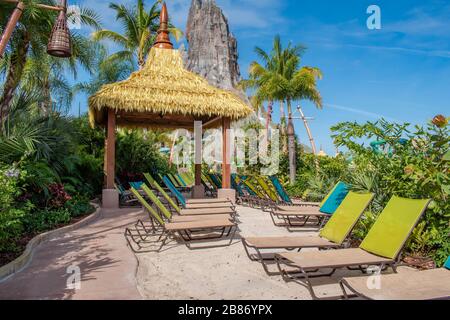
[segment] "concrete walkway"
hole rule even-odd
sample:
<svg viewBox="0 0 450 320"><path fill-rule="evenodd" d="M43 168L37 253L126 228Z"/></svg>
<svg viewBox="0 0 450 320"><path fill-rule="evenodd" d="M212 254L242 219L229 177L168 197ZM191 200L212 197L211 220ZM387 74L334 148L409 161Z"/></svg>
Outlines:
<svg viewBox="0 0 450 320"><path fill-rule="evenodd" d="M129 210L102 211L100 218L91 224L43 244L36 250L31 262L24 270L0 283L0 300L14 299L141 299L136 283L137 259L127 246L123 233L126 227L135 223L138 219L143 217L140 209L127 209ZM80 269L81 287L78 291L67 287L68 280L74 279L74 271Z"/></svg>

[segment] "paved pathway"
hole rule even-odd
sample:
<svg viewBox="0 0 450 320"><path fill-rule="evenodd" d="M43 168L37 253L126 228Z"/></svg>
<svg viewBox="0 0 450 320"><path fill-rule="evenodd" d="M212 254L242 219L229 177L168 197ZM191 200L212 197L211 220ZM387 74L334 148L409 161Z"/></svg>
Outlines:
<svg viewBox="0 0 450 320"><path fill-rule="evenodd" d="M91 224L74 231L69 232L64 236L52 240L38 247L29 265L19 273L0 283L0 300L11 299L142 299L137 287L135 276L138 264L137 259L127 246L123 233L126 227L135 223L142 215L142 211L138 209L127 209L129 210L102 211L100 218ZM71 265L79 266L81 273L81 290L67 289L67 282L71 274L66 273Z"/></svg>

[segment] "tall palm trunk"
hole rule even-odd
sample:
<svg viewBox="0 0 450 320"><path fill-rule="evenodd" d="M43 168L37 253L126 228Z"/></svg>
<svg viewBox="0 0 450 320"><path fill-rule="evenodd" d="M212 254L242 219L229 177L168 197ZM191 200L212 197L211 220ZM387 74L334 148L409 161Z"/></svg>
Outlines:
<svg viewBox="0 0 450 320"><path fill-rule="evenodd" d="M146 62L145 57L145 55L141 47L140 49L139 47L138 51L137 56L138 54L138 69L141 70L144 68Z"/></svg>
<svg viewBox="0 0 450 320"><path fill-rule="evenodd" d="M52 105L51 92L50 83L48 77L48 75L44 81L43 90L44 100L41 105L41 110L42 114L46 117L49 116L52 110Z"/></svg>
<svg viewBox="0 0 450 320"><path fill-rule="evenodd" d="M269 101L268 106L266 120L267 139L267 143L269 139L269 128L272 121L273 103L273 101Z"/></svg>
<svg viewBox="0 0 450 320"><path fill-rule="evenodd" d="M288 119L287 133L288 139L289 166L289 173L290 177L291 185L295 185L296 175L296 151L295 130L292 115L291 99L287 99Z"/></svg>
<svg viewBox="0 0 450 320"><path fill-rule="evenodd" d="M282 142L282 150L283 154L287 154L288 152L287 130L286 123L287 123L286 118L286 116L284 106L284 101L282 100L279 101L280 109L280 127Z"/></svg>
<svg viewBox="0 0 450 320"><path fill-rule="evenodd" d="M19 85L27 59L27 55L29 48L30 44L30 40L28 32L24 32L20 43L17 47L11 58L11 62L8 71L7 77L3 89L3 93L0 99L0 131L2 130L3 124L9 113L10 105L14 95L15 91Z"/></svg>
<svg viewBox="0 0 450 320"><path fill-rule="evenodd" d="M145 60L142 58L141 60L141 57L138 61L138 69L141 70L144 68L145 64Z"/></svg>

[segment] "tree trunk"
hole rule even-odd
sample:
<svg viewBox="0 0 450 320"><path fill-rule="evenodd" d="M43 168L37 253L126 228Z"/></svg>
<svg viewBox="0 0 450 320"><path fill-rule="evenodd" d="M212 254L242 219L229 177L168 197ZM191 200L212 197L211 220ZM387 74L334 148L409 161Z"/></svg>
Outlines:
<svg viewBox="0 0 450 320"><path fill-rule="evenodd" d="M292 115L291 101L288 98L287 102L288 112L288 125L287 130L288 142L289 164L289 173L290 177L291 185L294 185L296 180L296 151L295 130Z"/></svg>
<svg viewBox="0 0 450 320"><path fill-rule="evenodd" d="M19 85L23 72L26 63L27 55L30 43L29 34L25 31L22 36L21 43L17 47L11 58L11 61L6 80L4 84L3 93L0 99L0 131L2 130L3 124L9 113L10 105L14 95L15 91Z"/></svg>
<svg viewBox="0 0 450 320"><path fill-rule="evenodd" d="M268 106L267 114L266 118L266 122L267 138L267 143L269 140L269 128L272 121L273 103L273 101L269 101Z"/></svg>
<svg viewBox="0 0 450 320"><path fill-rule="evenodd" d="M281 140L282 150L282 152L285 154L289 153L288 152L287 130L286 123L286 118L284 106L284 101L281 101L279 102L280 106L280 130L282 142Z"/></svg>
<svg viewBox="0 0 450 320"><path fill-rule="evenodd" d="M45 117L49 116L51 114L52 108L51 90L49 81L47 76L47 79L45 79L44 87L43 85L44 102L42 102L41 107L42 115Z"/></svg>

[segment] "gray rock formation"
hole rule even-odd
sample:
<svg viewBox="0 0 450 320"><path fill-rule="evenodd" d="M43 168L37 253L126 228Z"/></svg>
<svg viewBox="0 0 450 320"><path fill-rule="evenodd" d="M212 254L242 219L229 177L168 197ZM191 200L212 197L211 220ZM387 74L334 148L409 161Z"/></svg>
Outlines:
<svg viewBox="0 0 450 320"><path fill-rule="evenodd" d="M189 45L187 63L187 69L202 76L207 79L210 84L220 88L233 91L240 80L240 72L238 62L238 58L237 41L230 31L227 19L220 8L216 4L214 0L192 0L186 31L186 37Z"/></svg>

